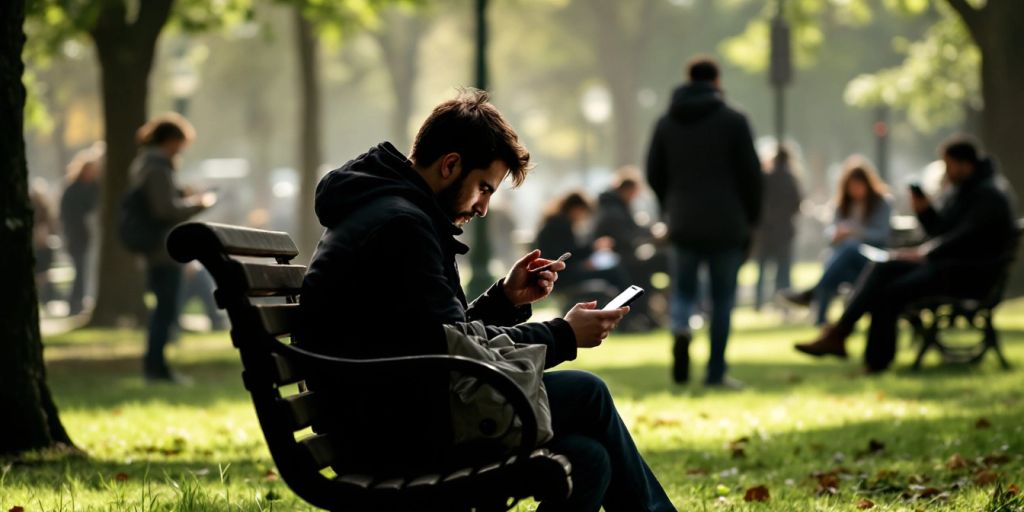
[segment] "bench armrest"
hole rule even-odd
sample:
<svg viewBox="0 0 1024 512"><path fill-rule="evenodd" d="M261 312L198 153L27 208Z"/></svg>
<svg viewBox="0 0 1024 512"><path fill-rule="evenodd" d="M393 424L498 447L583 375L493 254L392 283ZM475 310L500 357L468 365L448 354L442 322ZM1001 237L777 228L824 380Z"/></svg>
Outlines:
<svg viewBox="0 0 1024 512"><path fill-rule="evenodd" d="M494 366L486 362L455 355L424 355L368 359L354 359L334 357L320 354L294 346L274 342L271 347L272 351L309 369L316 373L329 375L343 373L349 375L365 375L379 378L381 374L417 371L449 372L456 371L476 377L499 392L513 408L513 413L518 416L522 424L522 434L519 446L516 450L516 464L526 464L537 442L537 420L534 411L525 394L518 384Z"/></svg>

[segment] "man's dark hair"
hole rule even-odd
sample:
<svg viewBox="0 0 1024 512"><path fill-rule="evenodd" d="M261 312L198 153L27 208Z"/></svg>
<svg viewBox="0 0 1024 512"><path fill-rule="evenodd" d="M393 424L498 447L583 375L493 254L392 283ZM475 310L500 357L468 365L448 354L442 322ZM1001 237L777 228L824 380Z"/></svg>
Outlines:
<svg viewBox="0 0 1024 512"><path fill-rule="evenodd" d="M981 153L980 146L976 139L966 134L960 134L947 139L943 144L941 150L941 154L955 160L963 162L978 163L981 159Z"/></svg>
<svg viewBox="0 0 1024 512"><path fill-rule="evenodd" d="M153 118L137 130L136 137L138 145L153 145L158 146L170 140L178 140L190 142L195 138L195 130L189 121L179 114L171 112Z"/></svg>
<svg viewBox="0 0 1024 512"><path fill-rule="evenodd" d="M694 58L688 63L687 70L688 77L691 82L714 82L719 76L719 67L717 63L713 58L706 56L699 56Z"/></svg>
<svg viewBox="0 0 1024 512"><path fill-rule="evenodd" d="M497 159L508 165L514 187L522 184L529 169L530 152L518 141L517 134L500 113L488 100L488 94L482 90L468 89L460 92L458 97L438 105L422 125L413 142L411 159L419 165L429 165L447 153L458 153L462 159L462 166L465 172L477 169L486 169Z"/></svg>

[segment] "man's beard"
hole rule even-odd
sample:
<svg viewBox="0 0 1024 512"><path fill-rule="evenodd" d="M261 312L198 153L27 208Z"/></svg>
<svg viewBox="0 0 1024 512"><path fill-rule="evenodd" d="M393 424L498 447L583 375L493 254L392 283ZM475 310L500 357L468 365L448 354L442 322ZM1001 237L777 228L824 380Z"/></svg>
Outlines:
<svg viewBox="0 0 1024 512"><path fill-rule="evenodd" d="M466 174L461 174L452 184L439 192L437 199L444 212L452 223L460 226L471 219L474 215L472 211L459 211L459 196L467 177ZM465 222L459 223L460 219L466 219Z"/></svg>

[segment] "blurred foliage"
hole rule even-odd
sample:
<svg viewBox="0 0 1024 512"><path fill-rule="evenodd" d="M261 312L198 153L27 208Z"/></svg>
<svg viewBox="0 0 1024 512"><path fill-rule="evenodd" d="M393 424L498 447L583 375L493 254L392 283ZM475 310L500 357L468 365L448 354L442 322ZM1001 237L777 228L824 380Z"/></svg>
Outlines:
<svg viewBox="0 0 1024 512"><path fill-rule="evenodd" d="M906 110L909 121L915 128L927 133L961 122L964 117L964 107L980 109L980 55L961 20L944 1L912 0L790 0L785 3L785 17L792 27L792 44L795 67L805 69L816 66L828 30L840 27L862 28L879 16L891 14L902 16L929 15L935 17L935 23L920 40L912 41L897 36L892 42L894 50L905 56L902 64L873 73L859 75L848 84L844 96L846 103L859 107L888 106ZM722 42L720 48L726 58L749 73L760 73L766 70L770 49L765 43L769 37L769 24L777 9L777 2L765 2L760 16L751 21L743 33ZM746 0L732 0L740 6Z"/></svg>
<svg viewBox="0 0 1024 512"><path fill-rule="evenodd" d="M938 3L941 19L928 30L923 39L916 41L897 39L893 45L906 56L901 65L874 73L860 75L848 85L844 99L850 104L863 107L886 105L907 110L909 120L917 129L930 133L942 127L962 122L966 108L979 110L983 107L980 92L980 53L962 22L945 3Z"/></svg>

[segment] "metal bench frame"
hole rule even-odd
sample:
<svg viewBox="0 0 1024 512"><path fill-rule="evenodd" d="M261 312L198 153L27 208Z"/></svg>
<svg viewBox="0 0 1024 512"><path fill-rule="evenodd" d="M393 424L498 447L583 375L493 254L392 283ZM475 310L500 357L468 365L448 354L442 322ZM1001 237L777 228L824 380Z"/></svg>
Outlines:
<svg viewBox="0 0 1024 512"><path fill-rule="evenodd" d="M331 510L488 510L506 510L525 497L557 501L567 498L572 491L571 466L564 456L536 447L536 417L522 390L515 382L488 363L452 355L431 355L361 360L323 356L285 342L297 320L298 302L305 266L289 264L299 253L289 234L220 224L191 222L177 226L168 236L167 247L173 258L181 263L197 260L210 272L218 286L214 295L219 307L226 310L231 322L231 338L240 355L243 366L242 381L250 394L271 455L284 482L300 497L315 506ZM522 440L514 456L448 471L383 478L362 474L333 474L326 468L340 468L342 462L331 433L317 428L325 406L337 398L304 388L305 379L340 374L371 380L410 372L462 373L475 376L505 396L522 425ZM268 304L264 298L277 297L280 303ZM298 384L299 393L289 392Z"/></svg>

